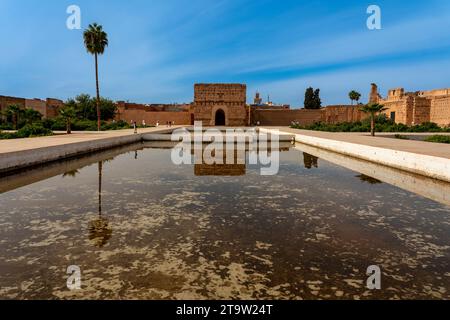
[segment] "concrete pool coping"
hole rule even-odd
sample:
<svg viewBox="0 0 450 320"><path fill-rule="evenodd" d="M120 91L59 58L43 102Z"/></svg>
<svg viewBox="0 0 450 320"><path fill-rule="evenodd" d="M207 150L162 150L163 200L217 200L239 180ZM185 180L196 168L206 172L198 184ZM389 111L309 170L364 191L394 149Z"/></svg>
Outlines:
<svg viewBox="0 0 450 320"><path fill-rule="evenodd" d="M294 134L296 142L368 161L413 173L445 181L450 182L450 145L432 143L419 141L388 139L380 137L372 137L368 134L354 133L340 133L318 132L294 129L285 127L265 127L260 129L262 132L288 134Z"/></svg>
<svg viewBox="0 0 450 320"><path fill-rule="evenodd" d="M134 130L124 130L100 132L74 132L70 135L58 135L42 137L8 140L0 140L0 174L4 174L10 172L15 172L22 169L46 163L78 156L94 152L143 141L143 136L149 133L169 133L173 130L183 126L176 126L171 128L162 127L154 128L139 129L138 134L134 134Z"/></svg>

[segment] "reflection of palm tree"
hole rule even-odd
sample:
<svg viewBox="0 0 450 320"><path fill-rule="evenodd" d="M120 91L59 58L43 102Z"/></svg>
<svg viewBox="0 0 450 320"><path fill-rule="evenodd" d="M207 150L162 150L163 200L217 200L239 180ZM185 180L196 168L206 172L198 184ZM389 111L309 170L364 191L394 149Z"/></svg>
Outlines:
<svg viewBox="0 0 450 320"><path fill-rule="evenodd" d="M304 165L306 169L312 169L313 167L318 168L318 157L313 156L307 153L303 153L304 159Z"/></svg>
<svg viewBox="0 0 450 320"><path fill-rule="evenodd" d="M363 182L366 182L373 185L378 184L382 184L383 182L379 180L363 174L356 176L358 178Z"/></svg>
<svg viewBox="0 0 450 320"><path fill-rule="evenodd" d="M112 235L112 230L107 219L102 216L102 178L103 162L100 161L98 164L98 197L98 218L90 222L89 227L89 239L93 242L95 246L101 248L105 246Z"/></svg>

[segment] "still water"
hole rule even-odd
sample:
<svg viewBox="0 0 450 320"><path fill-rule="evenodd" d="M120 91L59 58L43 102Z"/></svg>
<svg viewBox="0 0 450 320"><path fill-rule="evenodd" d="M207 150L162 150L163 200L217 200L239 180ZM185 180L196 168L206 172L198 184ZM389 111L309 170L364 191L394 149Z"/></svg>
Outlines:
<svg viewBox="0 0 450 320"><path fill-rule="evenodd" d="M450 299L450 184L404 173L301 145L282 151L279 175L262 177L257 166L244 165L232 167L176 166L170 160L171 150L153 143L129 146L42 167L0 179L0 298L5 299L378 299ZM373 291L366 288L366 269L377 264L382 270L382 289ZM80 266L82 290L70 291L67 287L67 266Z"/></svg>

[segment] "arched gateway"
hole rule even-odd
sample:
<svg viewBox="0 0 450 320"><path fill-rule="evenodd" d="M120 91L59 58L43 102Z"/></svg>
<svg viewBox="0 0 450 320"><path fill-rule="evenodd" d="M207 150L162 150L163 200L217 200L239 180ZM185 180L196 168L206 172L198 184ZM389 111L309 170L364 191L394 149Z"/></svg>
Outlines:
<svg viewBox="0 0 450 320"><path fill-rule="evenodd" d="M215 116L215 125L218 126L225 126L226 124L226 117L225 113L222 109L218 109Z"/></svg>
<svg viewBox="0 0 450 320"><path fill-rule="evenodd" d="M246 126L247 122L246 93L246 86L242 84L195 84L195 94L193 106L193 110L195 121L202 122L203 126Z"/></svg>

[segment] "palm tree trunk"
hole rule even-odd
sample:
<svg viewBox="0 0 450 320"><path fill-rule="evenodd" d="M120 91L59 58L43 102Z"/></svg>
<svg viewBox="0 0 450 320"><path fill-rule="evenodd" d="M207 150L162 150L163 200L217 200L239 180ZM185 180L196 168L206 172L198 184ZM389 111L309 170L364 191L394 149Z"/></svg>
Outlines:
<svg viewBox="0 0 450 320"><path fill-rule="evenodd" d="M99 181L98 188L99 186L98 195L98 207L99 217L103 216L102 215L102 176L103 164L101 160L99 163L98 161L98 175Z"/></svg>
<svg viewBox="0 0 450 320"><path fill-rule="evenodd" d="M96 102L97 111L98 125L98 131L102 130L101 129L101 121L100 102L100 95L99 86L98 67L98 55L96 52L95 56L95 60L96 76L96 93L97 97Z"/></svg>
<svg viewBox="0 0 450 320"><path fill-rule="evenodd" d="M375 135L375 117L372 113L371 118L371 134L373 138Z"/></svg>
<svg viewBox="0 0 450 320"><path fill-rule="evenodd" d="M71 134L71 121L69 118L67 121L67 134Z"/></svg>

